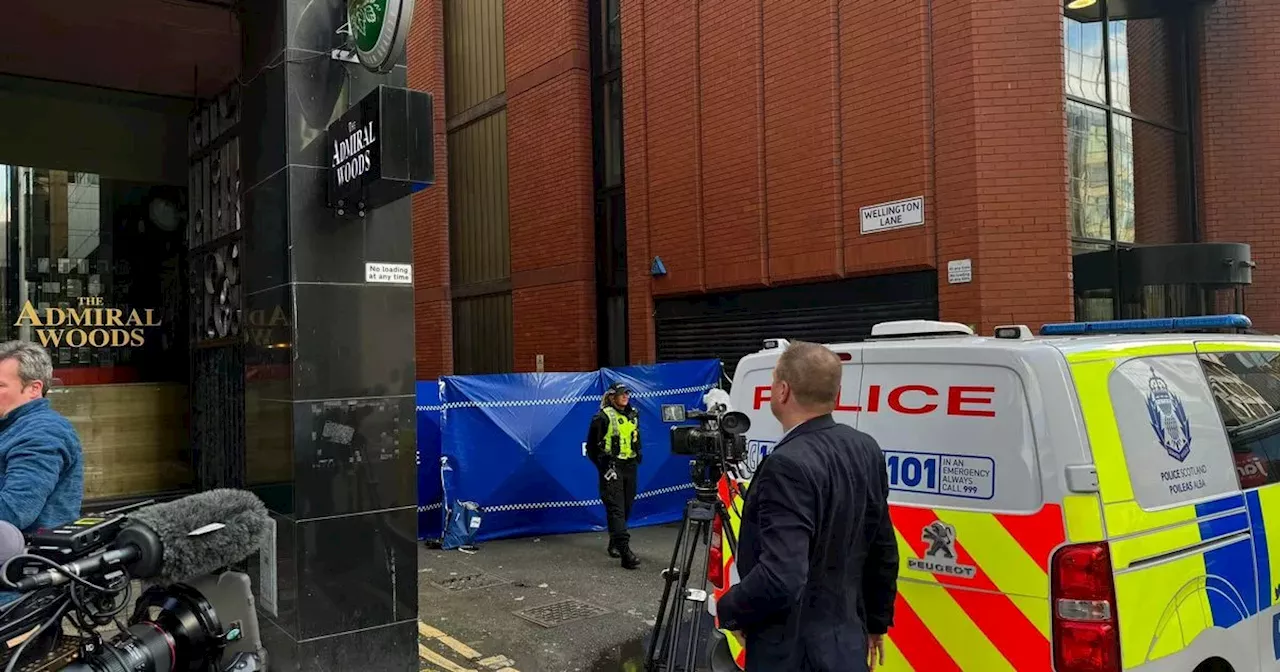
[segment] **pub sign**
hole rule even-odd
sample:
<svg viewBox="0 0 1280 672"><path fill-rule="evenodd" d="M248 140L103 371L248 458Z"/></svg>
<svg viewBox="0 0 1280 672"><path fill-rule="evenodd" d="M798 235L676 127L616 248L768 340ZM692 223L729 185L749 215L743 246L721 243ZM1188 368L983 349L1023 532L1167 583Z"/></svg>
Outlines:
<svg viewBox="0 0 1280 672"><path fill-rule="evenodd" d="M331 158L328 194L329 205L344 215L359 216L368 210L380 207L428 186L434 182L434 152L432 98L430 93L383 85L377 87L353 106L328 128L328 139Z"/></svg>

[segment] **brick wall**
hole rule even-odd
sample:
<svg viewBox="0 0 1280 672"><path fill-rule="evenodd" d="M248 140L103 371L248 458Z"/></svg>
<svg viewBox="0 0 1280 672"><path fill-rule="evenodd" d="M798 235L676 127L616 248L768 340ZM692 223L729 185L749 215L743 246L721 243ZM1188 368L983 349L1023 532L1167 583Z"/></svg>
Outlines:
<svg viewBox="0 0 1280 672"><path fill-rule="evenodd" d="M453 359L448 236L447 150L444 96L443 19L441 2L419 3L407 43L408 87L434 93L435 185L412 196L416 358L417 380L429 380L452 372Z"/></svg>
<svg viewBox="0 0 1280 672"><path fill-rule="evenodd" d="M1280 3L1263 0L1220 0L1206 7L1202 25L1199 90L1201 101L1200 134L1201 221L1206 240L1250 242L1255 263L1254 283L1247 291L1249 312L1257 328L1272 332L1280 332L1280 190L1275 187L1280 171L1280 56L1276 36L1280 34Z"/></svg>
<svg viewBox="0 0 1280 672"><path fill-rule="evenodd" d="M1069 319L1072 315L1066 205L1061 6L1037 0L1013 0L995 5L977 0L890 0L871 11L855 0L753 0L622 0L624 118L632 346L634 360L653 359L653 297L939 267L943 317L981 325ZM915 196L925 196L925 227L860 235L860 208ZM972 258L975 282L947 287L945 261ZM648 264L654 256L662 257L669 275L651 279Z"/></svg>
<svg viewBox="0 0 1280 672"><path fill-rule="evenodd" d="M538 353L543 355L546 371L582 371L596 367L593 200L589 55L586 5L578 0L524 0L506 5L504 15L508 137L509 211L516 371L533 371Z"/></svg>
<svg viewBox="0 0 1280 672"><path fill-rule="evenodd" d="M933 11L934 114L935 118L939 280L942 318L973 324L985 333L998 324L1021 323L1033 325L1073 318L1070 245L1066 221L1066 140L1061 6L1055 3L1026 0L996 4L974 0L934 0ZM954 285L947 284L947 261L971 258L974 282Z"/></svg>

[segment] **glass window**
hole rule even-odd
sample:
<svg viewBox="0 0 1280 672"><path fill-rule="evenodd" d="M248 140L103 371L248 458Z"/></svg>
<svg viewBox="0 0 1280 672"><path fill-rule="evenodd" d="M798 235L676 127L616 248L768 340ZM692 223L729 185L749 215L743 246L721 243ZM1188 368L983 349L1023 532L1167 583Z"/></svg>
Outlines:
<svg viewBox="0 0 1280 672"><path fill-rule="evenodd" d="M603 152L604 164L602 187L612 187L621 184L623 179L622 95L620 78L614 77L605 83L602 127L604 134Z"/></svg>
<svg viewBox="0 0 1280 672"><path fill-rule="evenodd" d="M1280 481L1280 411L1280 352L1202 353L1200 361L1231 445L1241 488L1250 488Z"/></svg>
<svg viewBox="0 0 1280 672"><path fill-rule="evenodd" d="M1068 152L1070 215L1072 232L1075 237L1110 240L1112 236L1109 209L1109 194L1106 115L1102 110L1070 101L1067 108Z"/></svg>
<svg viewBox="0 0 1280 672"><path fill-rule="evenodd" d="M1111 91L1111 105L1117 109L1154 122L1178 126L1183 122L1184 97L1181 91L1180 34L1173 22L1163 17L1143 18L1117 18L1113 10L1112 20L1108 23Z"/></svg>
<svg viewBox="0 0 1280 672"><path fill-rule="evenodd" d="M1184 157L1177 136L1173 131L1120 115L1113 115L1112 131L1116 229L1116 240L1123 242L1146 244L1170 244L1187 240L1185 194L1181 183L1184 165Z"/></svg>
<svg viewBox="0 0 1280 672"><path fill-rule="evenodd" d="M126 181L90 173L0 164L0 238L6 242L0 257L0 340L23 339L43 344L54 361L56 382L49 394L50 403L75 426L84 447L86 500L96 500L170 491L191 486L194 478L188 446L188 377L185 278L185 188Z"/></svg>
<svg viewBox="0 0 1280 672"><path fill-rule="evenodd" d="M1106 77L1104 71L1103 42L1103 28L1100 20L1101 4L1096 4L1084 10L1068 10L1063 20L1065 52L1066 94L1100 103L1106 103Z"/></svg>
<svg viewBox="0 0 1280 672"><path fill-rule="evenodd" d="M32 340L47 347L55 363L55 376L66 384L186 381L186 325L182 262L184 255L183 221L186 210L182 188L105 178L95 174L13 166L0 166L3 226L10 245L3 259L4 290L0 338Z"/></svg>
<svg viewBox="0 0 1280 672"><path fill-rule="evenodd" d="M1077 245L1077 266L1081 265L1080 251L1097 252L1079 245L1097 242L1115 248L1109 255L1089 254L1085 260L1090 274L1075 274L1077 310L1080 319L1105 312L1106 296L1125 309L1110 308L1112 316L1162 317L1189 304L1162 288L1122 287L1124 251L1135 245L1186 243L1194 240L1190 136L1185 125L1187 51L1184 36L1185 17L1160 0L1065 1L1063 18L1065 93L1067 98L1068 226ZM1096 285L1101 278L1111 278L1109 288ZM1106 256L1115 268L1098 268Z"/></svg>
<svg viewBox="0 0 1280 672"><path fill-rule="evenodd" d="M621 63L620 5L619 0L603 0L602 4L603 14L602 19L604 23L603 30L603 55L602 72L607 72L617 69Z"/></svg>

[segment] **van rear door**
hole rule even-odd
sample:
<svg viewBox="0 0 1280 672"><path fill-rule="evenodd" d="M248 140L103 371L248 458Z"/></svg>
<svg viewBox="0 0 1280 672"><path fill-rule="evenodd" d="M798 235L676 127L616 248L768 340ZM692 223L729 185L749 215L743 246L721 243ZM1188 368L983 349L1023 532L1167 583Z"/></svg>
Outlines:
<svg viewBox="0 0 1280 672"><path fill-rule="evenodd" d="M1048 672L1051 667L1048 562L1053 549L1064 539L1061 507L1046 505L1032 412L1024 382L1032 378L1026 365L1008 351L984 346L885 345L865 348L862 381L856 402L843 401L837 418L850 420L878 441L886 455L891 491L891 512L902 562L888 670L967 670L986 672ZM1044 404L1042 395L1036 395L1037 409Z"/></svg>
<svg viewBox="0 0 1280 672"><path fill-rule="evenodd" d="M1240 491L1234 459L1208 384L1192 344L1162 343L1154 345L1139 344L1071 355L1071 366L1097 472L1107 540L1113 568L1121 659L1125 670L1197 669L1205 660L1225 659L1237 670L1257 670L1257 630L1251 617L1257 613L1259 592L1254 572L1254 542L1245 499Z"/></svg>

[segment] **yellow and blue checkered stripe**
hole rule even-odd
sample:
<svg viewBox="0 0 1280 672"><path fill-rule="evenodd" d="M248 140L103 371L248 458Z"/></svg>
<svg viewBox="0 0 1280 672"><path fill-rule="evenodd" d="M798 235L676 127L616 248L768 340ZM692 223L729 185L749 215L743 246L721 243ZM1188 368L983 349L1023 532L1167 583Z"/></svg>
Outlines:
<svg viewBox="0 0 1280 672"><path fill-rule="evenodd" d="M1233 495L1195 505L1201 542L1224 541L1224 545L1212 548L1202 554L1207 596L1214 627L1228 628L1257 614L1261 605L1269 606L1270 602L1261 600L1262 586L1269 585L1269 577L1265 583L1255 580L1255 568L1269 568L1269 559L1255 552L1266 547L1257 545L1259 531L1265 535L1265 525L1261 508L1246 507L1247 499L1256 499L1257 492L1251 492L1246 495ZM1226 541L1244 532L1251 537L1238 537L1236 541ZM1272 515L1280 519L1280 509L1275 509Z"/></svg>

